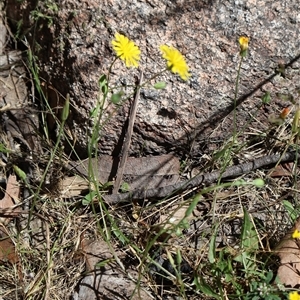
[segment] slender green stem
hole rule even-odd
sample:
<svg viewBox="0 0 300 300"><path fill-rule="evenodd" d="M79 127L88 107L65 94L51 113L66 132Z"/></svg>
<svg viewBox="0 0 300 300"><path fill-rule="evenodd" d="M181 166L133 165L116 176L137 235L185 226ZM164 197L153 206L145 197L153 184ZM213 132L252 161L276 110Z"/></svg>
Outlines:
<svg viewBox="0 0 300 300"><path fill-rule="evenodd" d="M234 125L233 132L233 144L236 138L237 130L237 123L236 125L237 119L237 115L236 111L237 105L237 101L239 86L240 75L242 63L243 61L243 56L241 56L240 61L238 66L238 70L237 75L235 86L234 103L233 120L233 127Z"/></svg>
<svg viewBox="0 0 300 300"><path fill-rule="evenodd" d="M103 224L103 229L97 217L97 224L100 232L108 243L110 239L110 234L105 217L107 217L110 223L114 224L113 220L110 216L106 207L102 200L101 193L99 188L97 164L92 158L94 156L97 161L98 155L98 149L97 145L99 138L99 136L104 124L101 125L101 121L103 118L104 112L104 108L107 98L109 90L109 83L111 71L114 64L118 58L116 58L112 63L109 68L107 77L105 85L105 90L104 92L100 90L99 91L95 113L95 120L92 132L92 135L88 144L88 152L89 160L88 169L90 188L91 193L94 189L99 202L100 213L101 213ZM96 216L96 209L92 200L91 204L93 212Z"/></svg>
<svg viewBox="0 0 300 300"><path fill-rule="evenodd" d="M221 182L222 175L226 169L231 159L231 153L237 138L237 114L236 110L237 106L237 101L239 86L240 75L242 63L243 61L243 56L241 55L240 61L238 67L237 75L235 85L234 101L233 122L233 133L232 140L228 147L225 151L224 163L222 168L220 172L220 177L219 177L217 185L219 186ZM213 202L213 208L212 206L213 212L212 221L214 224L215 216L215 210L217 194L216 196L215 194Z"/></svg>
<svg viewBox="0 0 300 300"><path fill-rule="evenodd" d="M51 165L53 162L57 152L60 145L61 139L63 135L65 122L67 120L62 120L61 124L59 126L59 130L57 140L52 151L50 156L46 167L37 189L35 193L34 192L34 196L30 211L29 215L28 220L27 226L29 226L33 212L33 210L35 207L36 203L41 191L43 183L44 183L49 170Z"/></svg>
<svg viewBox="0 0 300 300"><path fill-rule="evenodd" d="M105 237L108 242L110 239L110 235L105 218L105 215L111 224L115 223L113 219L110 216L104 203L103 202L100 191L97 173L98 173L97 166L97 162L91 157L95 157L96 160L98 156L98 150L97 143L103 127L110 118L111 114L103 121L104 113L104 107L107 100L108 92L110 91L109 86L110 77L114 63L118 60L118 56L112 63L109 68L106 80L105 92L100 90L95 111L95 120L92 132L92 135L88 144L88 151L89 161L88 170L90 186L90 191L96 190L94 191L99 200L100 207L100 211L102 218L103 223L103 227L100 226L99 220L97 220L98 225L99 229ZM133 95L136 91L136 90L141 88L147 84L152 80L156 78L168 70L167 68L156 74L146 81L138 86L136 86L134 91L121 103L123 103ZM91 204L93 212L96 214L93 200ZM113 113L119 108L117 107L112 113Z"/></svg>

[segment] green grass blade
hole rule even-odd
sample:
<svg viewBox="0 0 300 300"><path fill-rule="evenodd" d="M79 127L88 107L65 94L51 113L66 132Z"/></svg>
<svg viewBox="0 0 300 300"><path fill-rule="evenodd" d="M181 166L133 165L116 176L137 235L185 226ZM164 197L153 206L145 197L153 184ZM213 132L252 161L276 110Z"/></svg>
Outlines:
<svg viewBox="0 0 300 300"><path fill-rule="evenodd" d="M241 248L247 251L252 251L258 249L258 237L251 219L249 214L245 208L243 208L244 213L244 217L242 229L241 240Z"/></svg>
<svg viewBox="0 0 300 300"><path fill-rule="evenodd" d="M218 226L219 225L215 226L215 228L209 244L209 250L208 257L209 261L211 264L215 263L216 259L216 251L215 247L216 243L217 230Z"/></svg>

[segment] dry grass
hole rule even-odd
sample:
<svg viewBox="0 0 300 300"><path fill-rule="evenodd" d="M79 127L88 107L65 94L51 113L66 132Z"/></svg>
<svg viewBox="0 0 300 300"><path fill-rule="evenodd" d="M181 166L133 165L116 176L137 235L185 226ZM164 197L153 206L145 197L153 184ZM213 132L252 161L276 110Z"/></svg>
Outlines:
<svg viewBox="0 0 300 300"><path fill-rule="evenodd" d="M233 264L234 253L239 253L241 231L243 226L243 209L245 208L250 214L258 236L260 248L256 254L257 266L267 269L275 266L263 266L263 260L292 224L291 219L282 203L282 199L288 200L297 207L297 189L292 176L270 177L270 168L241 176L246 182L256 178L264 178L266 183L262 189L251 185L219 187L201 195L193 212L184 223L179 223L185 218L185 213L200 189L155 202L144 201L118 206L106 207L109 218L100 209L101 203L93 208L81 206L81 196L71 199L64 199L56 192L56 197L41 193L38 197L29 223L29 211L8 224L8 230L16 250L17 262L13 265L8 262L1 264L0 278L1 282L1 293L5 299L70 299L86 269L83 239L100 240L107 238L99 233L109 229L109 244L119 256L119 272L124 273L123 267L135 270L135 277L130 276L138 286L149 289L160 300L167 295L171 299L179 295L187 299L209 299L209 297L195 290L194 279L200 275L212 288L216 284L211 276L211 265L208 261L208 256L211 238L217 224L216 247L217 254L226 249L232 253L227 255ZM262 146L268 141L259 133L254 145L246 146L236 154L243 159L271 153ZM273 140L272 149L285 148L286 141L280 136L289 136L289 127L276 127L277 138ZM222 289L228 294L236 292L235 287L225 281ZM239 284L244 285L243 290L247 291L246 282L243 283L241 269L236 269ZM181 268L177 268L178 260L180 254ZM245 133L243 142L249 140ZM249 137L253 139L253 132Z"/></svg>

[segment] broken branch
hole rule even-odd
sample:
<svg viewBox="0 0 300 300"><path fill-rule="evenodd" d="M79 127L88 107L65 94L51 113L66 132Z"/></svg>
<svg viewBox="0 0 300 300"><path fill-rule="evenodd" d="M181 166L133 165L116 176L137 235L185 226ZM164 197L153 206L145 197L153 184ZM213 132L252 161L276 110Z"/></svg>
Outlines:
<svg viewBox="0 0 300 300"><path fill-rule="evenodd" d="M210 184L216 181L221 177L221 179L234 178L243 174L245 174L260 168L278 163L280 161L281 163L286 162L293 161L296 156L296 152L290 152L283 154L278 154L270 155L258 158L251 162L241 164L229 167L222 173L218 170L208 173L200 174L189 180L170 185L156 189L137 189L129 193L108 195L103 196L105 201L110 204L115 204L123 202L129 202L130 200L151 199L165 198L165 197L173 195L189 189L191 189L205 185Z"/></svg>

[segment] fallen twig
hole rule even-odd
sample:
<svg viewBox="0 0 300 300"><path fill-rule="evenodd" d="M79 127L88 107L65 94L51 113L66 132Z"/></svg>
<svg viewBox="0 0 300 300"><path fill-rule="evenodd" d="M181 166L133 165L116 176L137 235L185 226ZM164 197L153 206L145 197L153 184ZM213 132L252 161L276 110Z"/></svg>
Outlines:
<svg viewBox="0 0 300 300"><path fill-rule="evenodd" d="M223 179L230 178L234 178L243 174L245 174L260 168L278 163L280 161L281 163L286 162L293 161L296 156L296 152L289 152L284 154L278 154L270 155L258 158L251 162L247 163L240 164L235 166L228 167L223 174L218 170L208 173L200 174L189 180L170 185L156 189L138 189L128 193L120 194L107 195L103 196L104 200L108 203L115 204L123 202L127 202L131 200L150 199L159 199L179 193L186 190L191 189L205 185L210 184L216 181L221 177Z"/></svg>
<svg viewBox="0 0 300 300"><path fill-rule="evenodd" d="M143 72L141 71L138 85L136 89L135 97L131 108L129 119L128 129L127 130L125 142L123 150L123 155L120 162L116 177L115 184L114 182L113 194L117 194L121 183L128 155L129 149L131 142L131 138L133 130L133 128L136 116L137 106L140 92L140 88L142 83L143 77Z"/></svg>

